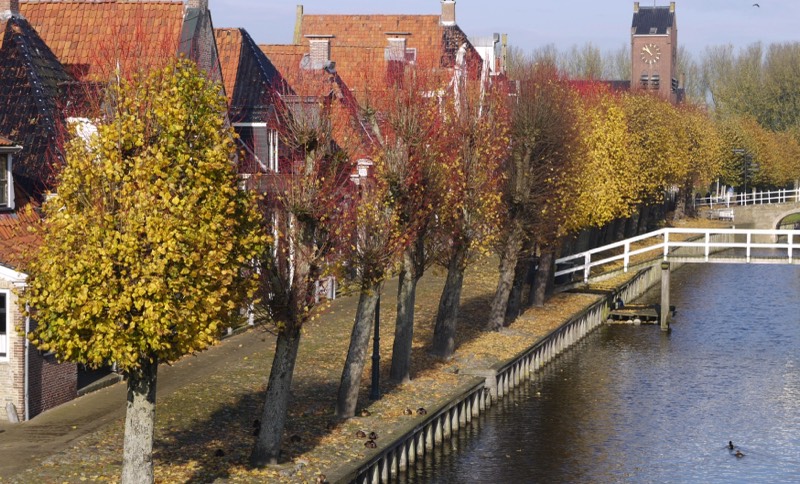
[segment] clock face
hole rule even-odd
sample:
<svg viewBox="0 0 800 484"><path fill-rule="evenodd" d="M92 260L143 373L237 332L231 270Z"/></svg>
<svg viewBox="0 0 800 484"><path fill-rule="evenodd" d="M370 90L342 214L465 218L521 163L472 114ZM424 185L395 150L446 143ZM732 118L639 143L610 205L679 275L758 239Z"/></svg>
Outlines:
<svg viewBox="0 0 800 484"><path fill-rule="evenodd" d="M657 44L649 43L643 46L640 52L640 54L642 61L648 64L652 65L659 61L660 57L660 50Z"/></svg>

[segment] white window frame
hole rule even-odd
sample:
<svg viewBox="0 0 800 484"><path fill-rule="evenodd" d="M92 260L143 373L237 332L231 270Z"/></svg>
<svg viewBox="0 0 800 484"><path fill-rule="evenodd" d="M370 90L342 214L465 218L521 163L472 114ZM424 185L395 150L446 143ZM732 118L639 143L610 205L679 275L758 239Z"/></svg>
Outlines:
<svg viewBox="0 0 800 484"><path fill-rule="evenodd" d="M6 181L5 193L7 202L3 204L0 202L0 210L13 210L15 207L15 201L13 185L12 158L13 158L11 153L0 153L0 169L5 169ZM5 163L1 160L5 156ZM4 163L5 167L1 167ZM1 185L0 190L2 190Z"/></svg>
<svg viewBox="0 0 800 484"><path fill-rule="evenodd" d="M253 149L252 153L251 153L262 168L266 171L270 171L278 173L279 169L278 157L279 153L279 138L277 130L267 129L268 141L268 160L260 160ZM243 127L252 129L259 128L266 128L269 126L264 122L240 122L232 124L235 127Z"/></svg>
<svg viewBox="0 0 800 484"><path fill-rule="evenodd" d="M0 334L0 362L8 362L10 359L10 344L9 335L13 330L13 321L11 317L10 303L11 301L11 291L7 289L0 289L0 296L5 297L5 332Z"/></svg>

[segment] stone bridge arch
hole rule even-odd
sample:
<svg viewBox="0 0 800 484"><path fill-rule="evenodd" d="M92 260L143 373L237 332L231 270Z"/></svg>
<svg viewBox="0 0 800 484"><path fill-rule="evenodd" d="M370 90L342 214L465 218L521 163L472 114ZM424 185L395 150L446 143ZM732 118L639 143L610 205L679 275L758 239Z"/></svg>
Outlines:
<svg viewBox="0 0 800 484"><path fill-rule="evenodd" d="M791 202L793 203L769 204L761 204L741 206L734 207L734 225L738 228L742 228L765 229L769 230L777 228L780 221L792 214L800 213L800 202Z"/></svg>

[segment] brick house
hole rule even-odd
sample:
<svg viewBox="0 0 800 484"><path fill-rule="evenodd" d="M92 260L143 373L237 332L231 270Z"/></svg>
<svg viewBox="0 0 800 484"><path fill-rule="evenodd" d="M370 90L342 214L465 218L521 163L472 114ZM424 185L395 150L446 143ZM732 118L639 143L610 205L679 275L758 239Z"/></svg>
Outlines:
<svg viewBox="0 0 800 484"><path fill-rule="evenodd" d="M19 13L18 1L1 0L0 5L0 132L6 136L0 138L0 404L10 412L0 411L0 419L26 419L75 397L77 393L77 372L74 364L58 364L51 356L43 354L28 344L25 335L30 328L30 321L25 320L18 305L15 290L24 286L26 277L23 271L25 250L35 249L38 240L27 229L40 221L38 209L42 194L53 186L54 165L60 161L57 138L63 118L61 107L65 88L72 80L59 61L33 28Z"/></svg>
<svg viewBox="0 0 800 484"><path fill-rule="evenodd" d="M457 24L455 0L441 0L441 15L347 15L305 14L302 6L298 6L295 30L294 45L303 45L308 53L304 62L313 66L324 66L333 61L337 73L350 88L357 99L362 100L373 87L397 70L408 64L414 64L454 79L480 79L484 63L480 54Z"/></svg>
<svg viewBox="0 0 800 484"><path fill-rule="evenodd" d="M60 364L28 344L24 336L34 323L23 318L13 289L25 287L24 254L26 249L34 249L37 242L27 229L40 222L39 208L47 192L56 189L54 176L63 160L60 148L68 116L80 116L85 105L83 86L107 82L116 70L127 73L157 67L179 53L191 58L215 80L222 80L208 0L108 0L104 1L0 0L0 136L0 228L0 384L0 405L14 404L16 416L0 411L0 419L11 418L28 419L47 409L68 401L77 395L78 369L75 364Z"/></svg>

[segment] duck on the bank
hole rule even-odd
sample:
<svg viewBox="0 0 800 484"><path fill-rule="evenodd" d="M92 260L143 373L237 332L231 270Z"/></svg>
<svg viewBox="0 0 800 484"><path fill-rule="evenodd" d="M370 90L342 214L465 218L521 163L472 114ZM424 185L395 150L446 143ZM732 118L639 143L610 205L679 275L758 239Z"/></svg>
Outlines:
<svg viewBox="0 0 800 484"><path fill-rule="evenodd" d="M370 432L368 436L370 440L377 440L378 438L378 437L377 433L373 431L374 432Z"/></svg>
<svg viewBox="0 0 800 484"><path fill-rule="evenodd" d="M367 436L366 432L362 430L358 430L356 433L356 437L359 438L364 438Z"/></svg>
<svg viewBox="0 0 800 484"><path fill-rule="evenodd" d="M420 415L425 415L427 414L427 410L425 408L421 407L419 409L418 407L417 414Z"/></svg>
<svg viewBox="0 0 800 484"><path fill-rule="evenodd" d="M360 413L361 416L363 417L367 417L371 415L370 411L369 411L366 409L362 409Z"/></svg>
<svg viewBox="0 0 800 484"><path fill-rule="evenodd" d="M364 444L365 447L368 448L377 448L377 445L375 441L373 440L367 440Z"/></svg>
<svg viewBox="0 0 800 484"><path fill-rule="evenodd" d="M410 408L406 408L403 412L404 415L412 415L413 413L413 412Z"/></svg>

